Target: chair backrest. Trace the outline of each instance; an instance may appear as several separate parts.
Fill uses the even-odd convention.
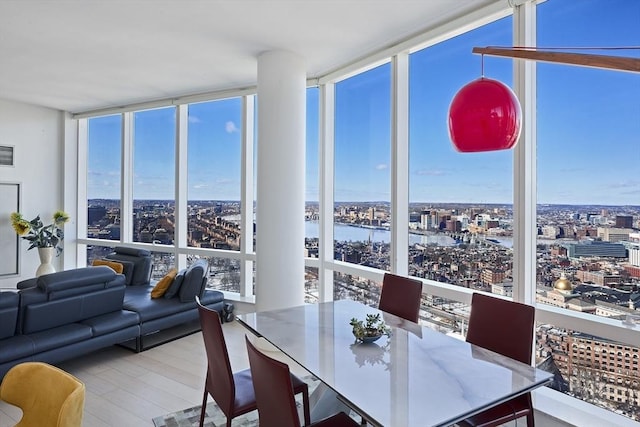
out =
[[[383,311],[396,315],[410,321],[417,323],[419,319],[419,312],[421,304],[422,288],[422,282],[419,280],[387,273],[384,276],[378,308]]]
[[[219,315],[216,311],[203,306],[197,296],[195,297],[198,307],[199,315],[208,363],[206,382],[206,388],[225,415],[231,414],[235,399],[235,386],[233,375]]]
[[[527,364],[531,364],[532,358],[533,335],[535,318],[535,310],[533,306],[476,293],[472,297],[472,302],[466,341]]]
[[[290,372],[288,365],[267,356],[255,348],[245,335],[251,372],[259,417],[259,425],[265,427],[301,427],[296,406]]]
[[[85,393],[85,387],[83,383],[70,374],[58,368],[42,362],[24,362],[13,367],[7,372],[0,386],[0,399],[21,408],[24,415],[16,427],[38,426],[43,427],[81,427],[82,423]]]

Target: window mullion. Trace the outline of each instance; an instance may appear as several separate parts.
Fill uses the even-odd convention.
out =
[[[519,141],[514,150],[513,214],[514,220],[514,237],[513,300],[535,306],[536,286],[536,239],[537,235],[536,220],[536,105],[535,61],[515,60],[513,68],[514,78],[514,88],[522,107],[522,130]],[[527,2],[514,9],[514,45],[523,46],[535,46],[536,40],[535,25],[536,27],[535,4]]]
[[[409,55],[405,52],[394,56],[392,60],[391,117],[391,238],[391,251],[390,268],[392,272],[401,275],[408,275],[408,250],[409,242],[408,238],[409,218],[408,197],[409,179],[408,173],[409,157],[408,127],[409,121]]]
[[[331,83],[320,85],[319,128],[319,188],[319,280],[318,301],[323,302],[333,300],[333,288],[334,234],[334,182],[335,178],[334,171],[335,129],[335,84]]]
[[[133,176],[133,157],[134,113],[128,112],[122,114],[122,137],[121,190],[120,215],[120,230],[121,228],[120,242],[125,243],[130,243],[133,239]]]
[[[240,284],[240,292],[241,296],[248,296],[252,295],[253,281],[253,260],[248,256],[254,252],[253,245],[253,228],[254,209],[253,205],[254,195],[254,135],[255,113],[255,96],[252,95],[242,96],[242,127],[241,170],[241,228],[240,251],[242,255],[241,275]]]
[[[187,231],[188,177],[187,173],[188,167],[188,105],[183,104],[176,107],[176,119],[177,123],[176,130],[175,165],[176,174],[175,179],[175,220],[174,241],[176,260],[176,267],[180,269],[185,268],[187,263],[186,254],[181,254],[179,249],[187,247]]]

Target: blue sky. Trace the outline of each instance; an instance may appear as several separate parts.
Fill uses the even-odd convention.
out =
[[[538,129],[538,203],[640,205],[640,75],[636,74],[553,64],[538,63]],[[455,93],[465,84],[480,76],[480,56],[470,53],[473,46],[511,45],[512,19],[508,17],[453,39],[412,54],[410,58],[410,202],[512,203],[513,150],[484,153],[457,153],[449,140],[447,128],[448,107]],[[336,156],[335,201],[390,201],[390,66],[386,64],[336,84]],[[240,195],[240,144],[241,106],[239,98],[191,105],[189,110],[188,199],[238,200]],[[640,46],[640,0],[591,0],[571,1],[549,0],[538,7],[538,45],[559,47],[580,46]],[[174,107],[135,113],[134,199],[170,199],[174,197],[175,154],[172,142],[175,134]],[[118,115],[90,120],[89,169],[89,198],[119,198],[120,124]],[[310,88],[307,101],[307,200],[318,200],[318,89]],[[486,57],[484,64],[485,76],[511,84],[511,59]],[[615,55],[640,56],[637,51],[588,52]]]

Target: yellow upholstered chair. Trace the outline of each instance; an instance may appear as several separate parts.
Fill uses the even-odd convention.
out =
[[[60,369],[45,363],[37,362],[27,362],[16,365],[8,371],[0,385],[0,399],[23,410],[23,417],[15,427],[80,427],[82,422],[85,394],[85,385],[75,377]]]

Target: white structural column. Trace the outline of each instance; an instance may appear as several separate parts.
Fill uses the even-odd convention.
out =
[[[300,305],[304,302],[304,218],[306,94],[306,72],[304,60],[293,53],[281,51],[272,51],[261,54],[258,59],[258,108],[257,177],[256,236],[256,309],[260,311]]]

